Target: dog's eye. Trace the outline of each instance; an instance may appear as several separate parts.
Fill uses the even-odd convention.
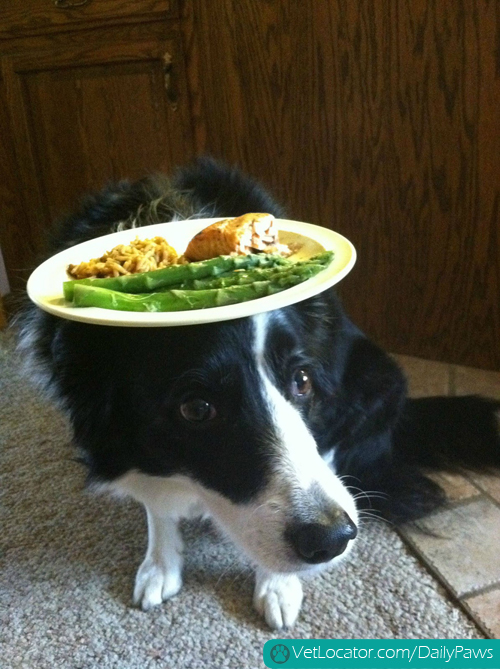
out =
[[[189,422],[197,423],[212,420],[216,415],[216,410],[213,405],[201,398],[190,400],[185,402],[180,405],[179,410],[182,417]]]
[[[291,392],[293,396],[299,397],[303,397],[308,395],[312,390],[312,384],[309,376],[305,370],[299,369],[294,372],[292,379],[291,388]]]

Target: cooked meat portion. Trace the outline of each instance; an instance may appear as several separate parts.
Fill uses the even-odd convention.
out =
[[[286,253],[288,248],[278,244],[278,232],[274,217],[270,214],[258,213],[249,213],[233,219],[226,219],[215,223],[209,226],[196,235],[190,242],[184,254],[189,261],[196,261],[208,259],[221,255],[228,255],[232,253],[241,254],[248,254],[252,252],[259,251],[278,253]]]

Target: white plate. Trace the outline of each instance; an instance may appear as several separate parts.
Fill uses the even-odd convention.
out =
[[[335,251],[334,260],[326,270],[302,283],[277,294],[234,305],[178,312],[128,312],[89,307],[85,308],[70,307],[63,297],[62,284],[68,277],[66,271],[68,264],[76,264],[98,257],[118,244],[130,242],[138,236],[143,239],[161,235],[181,254],[192,237],[207,226],[222,218],[214,218],[165,223],[119,232],[93,239],[70,248],[48,259],[33,272],[28,280],[27,289],[30,299],[42,309],[62,318],[95,324],[120,326],[152,327],[190,325],[241,318],[284,307],[309,298],[329,288],[345,277],[352,268],[356,259],[356,252],[351,242],[338,233],[315,225],[283,219],[277,219],[280,242],[287,243],[299,240],[303,247],[292,257],[301,259],[325,250]]]

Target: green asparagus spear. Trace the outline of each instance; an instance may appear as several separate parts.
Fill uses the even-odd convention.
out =
[[[70,302],[73,298],[73,292],[76,285],[89,285],[127,293],[142,293],[156,290],[163,287],[179,284],[188,279],[193,279],[218,276],[228,270],[245,269],[256,267],[270,267],[280,265],[287,265],[291,262],[279,255],[267,254],[250,254],[237,256],[221,256],[209,260],[181,265],[175,265],[153,271],[107,278],[93,278],[67,281],[63,283],[64,298]]]
[[[227,305],[268,295],[268,282],[256,282],[246,286],[231,287],[226,289],[195,290],[189,291],[175,289],[143,294],[129,294],[89,285],[75,285],[74,290],[74,307],[86,307],[90,306],[123,311],[151,312],[180,311]]]
[[[321,265],[325,266],[329,265],[335,255],[332,251],[319,254],[308,259],[291,264],[288,266],[282,266],[262,268],[256,268],[248,270],[227,272],[220,276],[215,278],[192,279],[174,287],[184,290],[195,290],[219,288],[223,288],[235,285],[249,284],[255,281],[263,281],[272,280],[279,275],[283,276],[287,273],[292,274],[296,272],[297,268],[305,268],[310,266]],[[311,272],[311,277],[315,274]]]
[[[115,310],[149,312],[180,311],[230,305],[270,295],[302,282],[311,276],[323,270],[324,266],[319,264],[305,268],[297,268],[297,272],[293,274],[287,273],[283,276],[270,281],[260,281],[249,284],[239,285],[222,288],[199,290],[179,290],[175,289],[158,292],[142,294],[130,294],[99,287],[93,284],[79,282],[74,285],[74,307],[97,307]]]

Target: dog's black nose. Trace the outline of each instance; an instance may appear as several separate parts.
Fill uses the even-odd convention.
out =
[[[317,523],[298,523],[289,527],[286,532],[286,537],[291,543],[300,559],[311,564],[317,564],[329,561],[345,551],[349,541],[355,539],[357,532],[357,527],[344,511],[333,524],[329,525]]]

